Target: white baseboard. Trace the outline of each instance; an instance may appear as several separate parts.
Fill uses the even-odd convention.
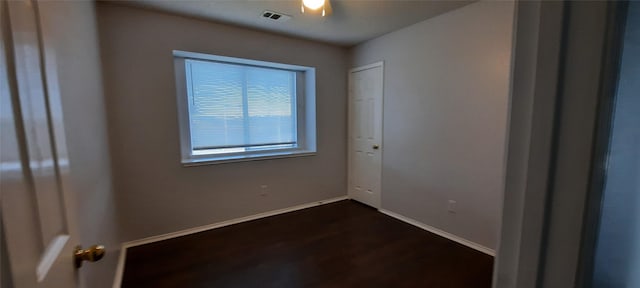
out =
[[[266,212],[216,223],[201,226],[174,232],[131,241],[123,243],[122,246],[118,262],[113,288],[120,288],[124,270],[127,249],[133,247],[174,238],[188,235],[240,223],[259,219],[304,209],[340,201],[349,199],[348,196],[343,196],[334,198],[308,203],[286,208]]]
[[[495,257],[495,250],[488,248],[484,246],[465,239],[447,232],[441,230],[418,221],[404,216],[384,209],[379,209],[379,212],[407,223],[440,236],[474,249],[481,252]]]

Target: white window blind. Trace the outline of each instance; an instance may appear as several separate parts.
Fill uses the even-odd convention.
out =
[[[255,160],[310,156],[316,154],[316,89],[315,68],[311,67],[191,52],[173,50],[180,142],[181,161],[184,166],[192,166]]]
[[[185,68],[192,152],[194,155],[238,152],[264,149],[293,148],[297,147],[296,90],[296,71],[190,59],[185,59]]]

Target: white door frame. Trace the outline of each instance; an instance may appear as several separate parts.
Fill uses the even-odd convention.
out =
[[[384,61],[380,61],[374,63],[353,68],[348,71],[348,84],[349,88],[348,95],[348,153],[348,171],[347,192],[350,199],[352,199],[351,186],[352,173],[353,167],[351,154],[352,138],[351,136],[353,132],[352,129],[353,119],[351,95],[352,97],[351,86],[353,82],[352,73],[380,67],[382,70],[382,84],[381,82],[382,95],[380,100],[381,110],[380,119],[381,123],[380,128],[380,136],[379,143],[380,149],[378,153],[380,153],[380,165],[382,165],[384,145],[383,141],[384,137]],[[380,175],[378,175],[379,183],[379,191],[376,201],[378,205],[373,208],[382,209],[382,166],[380,170]]]
[[[590,167],[599,163],[593,162],[593,146],[597,141],[595,133],[598,115],[598,102],[608,97],[606,68],[610,65],[606,49],[610,49],[611,14],[618,3],[609,2],[551,1],[516,1],[510,101],[510,112],[501,234],[494,266],[493,288],[583,287],[577,283],[581,261],[580,248],[584,231],[584,215],[591,178]]]

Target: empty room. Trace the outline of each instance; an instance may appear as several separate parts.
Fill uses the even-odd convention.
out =
[[[25,0],[0,2],[2,27],[1,174],[0,284],[6,288],[211,287],[606,287],[584,283],[595,260],[596,235],[589,227],[600,219],[597,203],[604,201],[597,184],[606,157],[612,110],[623,48],[628,50],[624,35],[629,5],[615,2],[423,1],[386,0],[68,1]]]

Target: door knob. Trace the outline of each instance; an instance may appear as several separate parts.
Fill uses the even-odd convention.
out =
[[[375,150],[379,149],[379,145],[373,145],[372,149],[373,148]]]
[[[80,268],[82,266],[82,262],[85,261],[94,262],[98,261],[103,258],[106,251],[104,246],[100,245],[94,245],[89,248],[85,250],[80,247],[82,246],[76,246],[74,252],[74,256],[75,264],[76,268]]]

